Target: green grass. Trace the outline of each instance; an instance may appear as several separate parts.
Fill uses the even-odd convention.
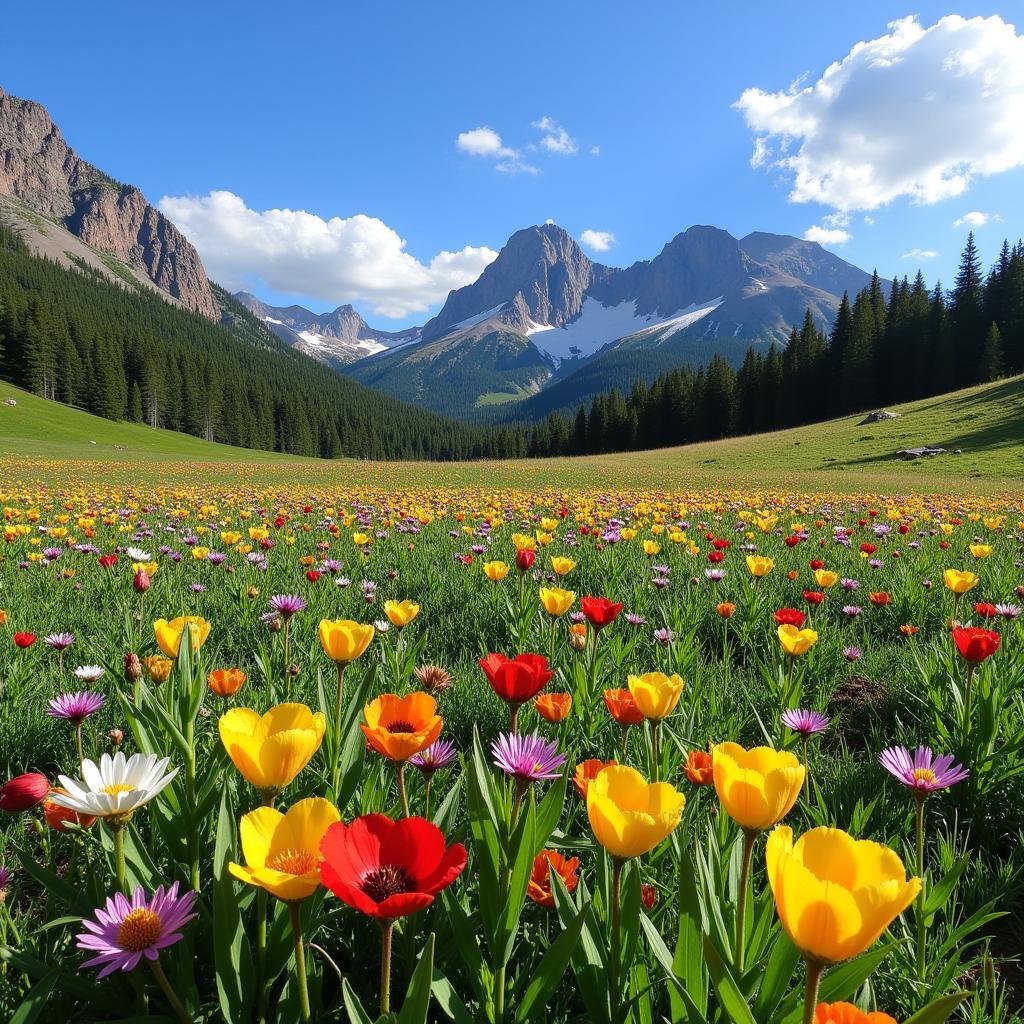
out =
[[[515,392],[502,391],[490,392],[480,395],[474,404],[478,408],[490,406],[506,405],[510,403],[519,401],[530,396],[532,392],[518,387]]]
[[[107,421],[0,384],[0,400],[14,396],[18,406],[0,406],[0,454],[36,460],[117,462],[144,479],[161,479],[190,472],[211,481],[245,478],[270,483],[297,481],[402,486],[492,487],[782,487],[810,491],[944,492],[1019,493],[1024,473],[1024,375],[893,408],[899,419],[862,426],[863,413],[818,424],[760,435],[657,450],[575,458],[442,464],[418,463],[323,462],[214,444],[186,435]],[[898,449],[922,445],[941,446],[951,453],[907,464],[893,457]],[[46,468],[34,460],[32,474],[46,473]]]

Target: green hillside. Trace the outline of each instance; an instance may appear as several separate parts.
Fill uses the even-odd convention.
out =
[[[329,462],[244,450],[205,442],[190,436],[102,419],[0,384],[0,402],[14,397],[17,406],[0,405],[0,457],[6,457],[9,474],[51,477],[76,472],[67,462],[110,461],[109,475],[151,480],[172,480],[185,474],[211,481],[243,479],[268,483],[296,482],[378,486],[579,487],[743,487],[786,486],[812,491],[928,492],[933,490],[1024,493],[1024,375],[892,408],[900,418],[862,426],[863,414],[772,433],[645,452],[566,458],[449,463],[337,461]],[[909,463],[895,459],[896,450],[923,445],[944,447],[950,453]]]

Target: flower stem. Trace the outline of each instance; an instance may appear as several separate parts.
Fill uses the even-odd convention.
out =
[[[926,962],[926,947],[927,937],[925,911],[924,837],[924,813],[926,794],[916,794],[916,846],[917,874],[921,881],[921,887],[917,897],[916,913],[917,935],[916,964],[918,980],[924,981]]]
[[[291,902],[289,905],[296,965],[296,977],[300,1003],[301,1018],[303,1022],[309,1022],[311,1018],[307,983],[304,951],[302,939],[299,902]]]
[[[333,736],[332,792],[334,799],[338,799],[340,779],[341,714],[342,710],[343,680],[345,668],[345,663],[337,662],[337,685],[334,709]]]
[[[382,942],[381,949],[380,1002],[380,1010],[382,1015],[387,1015],[390,1011],[390,987],[391,975],[392,941],[394,925],[393,920],[381,920],[381,929]]]
[[[427,773],[425,780],[425,801],[424,816],[427,821],[431,820],[430,815],[430,798],[432,778],[432,773]]]
[[[266,966],[267,926],[267,913],[268,895],[266,889],[258,888],[256,894],[257,931],[256,936],[258,1008],[258,1019],[261,1024],[265,1024],[267,1013],[267,1000],[268,1002]]]
[[[813,1024],[818,996],[818,992],[821,978],[826,965],[812,961],[807,961],[806,966],[807,970],[806,975],[805,991],[803,1011],[803,1024]]]
[[[150,962],[153,973],[168,1002],[181,1022],[185,1024],[192,1024],[192,1019],[185,1009],[166,976],[157,959]]]
[[[113,827],[114,854],[115,860],[115,870],[118,886],[122,891],[127,892],[126,879],[126,871],[123,838],[123,825]]]
[[[75,733],[78,758],[80,766],[84,760],[82,736],[82,726],[83,724],[80,720],[76,725]]]
[[[404,777],[405,761],[397,761],[396,766],[398,789],[403,810],[403,814],[405,818],[410,818],[410,812]]]
[[[742,974],[745,964],[745,946],[746,942],[745,923],[747,895],[753,851],[758,832],[752,829],[744,829],[743,838],[742,864],[736,908],[735,960],[738,973]]]
[[[659,781],[660,773],[659,726],[660,728],[660,721],[656,719],[652,719],[650,723],[651,727],[651,742],[652,746],[651,763],[651,780],[655,782]]]
[[[622,871],[625,861],[617,857],[613,857],[613,870],[611,904],[610,982],[610,998],[613,1014],[613,1018],[617,1016],[621,1001],[620,992],[621,945],[620,924],[621,894],[621,879]]]

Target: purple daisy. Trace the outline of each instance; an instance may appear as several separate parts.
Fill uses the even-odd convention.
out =
[[[862,654],[861,650],[858,646],[852,645],[843,648],[843,656],[850,662],[855,662],[860,659]]]
[[[783,712],[781,718],[783,724],[793,731],[807,737],[825,731],[829,724],[829,718],[817,711],[806,709],[791,709]]]
[[[61,632],[47,635],[42,642],[48,647],[59,652],[63,652],[72,646],[76,639],[74,634],[70,632]]]
[[[148,900],[141,885],[135,889],[130,901],[124,894],[118,893],[106,900],[105,908],[96,908],[95,919],[83,919],[84,931],[77,936],[77,948],[98,954],[81,966],[86,967],[102,966],[98,976],[100,980],[117,970],[129,971],[134,969],[144,956],[152,962],[158,959],[159,951],[176,943],[183,937],[180,928],[197,916],[192,911],[195,895],[191,890],[178,896],[179,883],[175,882],[167,889],[159,886]]]
[[[286,620],[295,614],[306,608],[306,603],[304,599],[297,595],[289,594],[278,594],[271,597],[269,603],[271,608],[279,615]]]
[[[49,701],[49,709],[47,713],[49,717],[64,719],[76,725],[80,725],[83,721],[101,709],[105,703],[105,695],[90,691],[82,691],[71,693],[65,693]]]
[[[534,733],[530,735],[503,733],[490,745],[494,763],[506,773],[518,781],[528,782],[557,778],[560,774],[560,770],[567,758],[558,752],[557,742],[549,742]]]
[[[959,764],[954,764],[954,756],[949,754],[935,757],[930,747],[919,746],[913,755],[903,745],[884,749],[879,758],[881,765],[906,787],[924,795],[937,790],[947,788],[969,777],[969,771]]]
[[[410,764],[419,769],[425,776],[429,777],[435,772],[445,767],[452,762],[456,755],[456,746],[454,741],[445,739],[436,741],[426,748],[410,758]]]

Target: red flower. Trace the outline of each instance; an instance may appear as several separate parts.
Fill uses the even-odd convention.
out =
[[[790,535],[785,538],[785,542],[786,546],[790,548],[794,548],[799,542],[800,538],[796,535]]]
[[[994,604],[979,602],[974,605],[977,614],[982,617],[988,619],[997,617],[999,614]]]
[[[722,551],[731,547],[731,541],[722,539],[717,539],[713,541],[713,545],[716,550]]]
[[[603,597],[583,596],[581,600],[581,610],[591,624],[596,630],[600,630],[613,622],[622,610],[623,604],[615,603]]]
[[[642,883],[641,888],[641,899],[647,911],[651,911],[658,901],[658,893],[656,887],[649,883]]]
[[[718,550],[714,550],[709,552],[707,557],[709,562],[715,564],[720,563],[724,561],[724,555],[722,551]]]
[[[306,578],[311,582],[316,582],[320,578],[321,574],[319,571],[314,570],[310,570],[306,572]]]
[[[437,893],[452,883],[466,866],[466,849],[459,842],[446,849],[444,836],[439,828],[421,817],[410,817],[394,822],[382,814],[370,814],[355,819],[348,825],[338,821],[328,828],[319,846],[323,859],[320,869],[323,884],[345,903],[373,917],[390,920],[416,913],[432,904]]]
[[[117,564],[118,557],[115,553],[111,555],[104,555],[99,557],[98,562],[101,567],[107,569],[111,568]]]
[[[531,568],[535,560],[535,551],[528,549],[519,549],[516,554],[515,561],[516,568],[521,572],[525,573]]]
[[[538,905],[553,909],[555,903],[552,891],[550,874],[552,870],[559,875],[567,891],[571,893],[576,890],[579,880],[577,872],[581,862],[575,857],[566,857],[556,851],[544,849],[535,858],[527,890],[527,897]]]
[[[789,608],[783,608],[778,610],[774,614],[774,619],[778,625],[795,625],[798,629],[802,627],[806,619],[805,614],[797,609]]]
[[[825,564],[823,560],[816,559],[812,559],[809,563],[810,569],[813,571],[824,568]]]
[[[497,653],[490,653],[486,659],[481,659],[479,663],[492,687],[499,697],[512,704],[518,705],[530,700],[540,692],[555,673],[549,669],[546,657],[536,654],[521,654],[512,659]]]
[[[949,548],[949,542],[945,541],[940,541],[939,545],[941,550],[945,550]]]
[[[711,754],[700,750],[689,751],[685,768],[685,772],[690,782],[696,785],[705,785],[713,781],[713,763]]]
[[[135,574],[132,581],[133,589],[140,594],[144,593],[150,588],[151,582],[149,575],[144,568],[139,568]]]
[[[976,627],[957,627],[952,630],[952,637],[961,656],[967,661],[973,664],[981,663],[998,650],[1001,638],[997,632]]]
[[[286,521],[283,517],[278,516],[274,520],[274,525],[276,528],[280,528],[284,526]]]
[[[818,605],[822,603],[825,597],[825,593],[806,590],[802,593],[804,598],[810,605]]]
[[[898,530],[901,535],[905,535],[909,533],[910,526],[906,523],[901,523],[898,528]]]
[[[865,542],[860,545],[859,549],[860,551],[869,555],[873,554],[877,552],[877,546],[873,544]]]
[[[13,635],[14,643],[20,648],[27,648],[31,646],[35,643],[37,638],[35,634],[28,632],[18,632]]]
[[[40,773],[26,773],[12,779],[0,787],[0,810],[12,813],[23,811],[35,807],[45,799],[51,788],[48,779]]]

